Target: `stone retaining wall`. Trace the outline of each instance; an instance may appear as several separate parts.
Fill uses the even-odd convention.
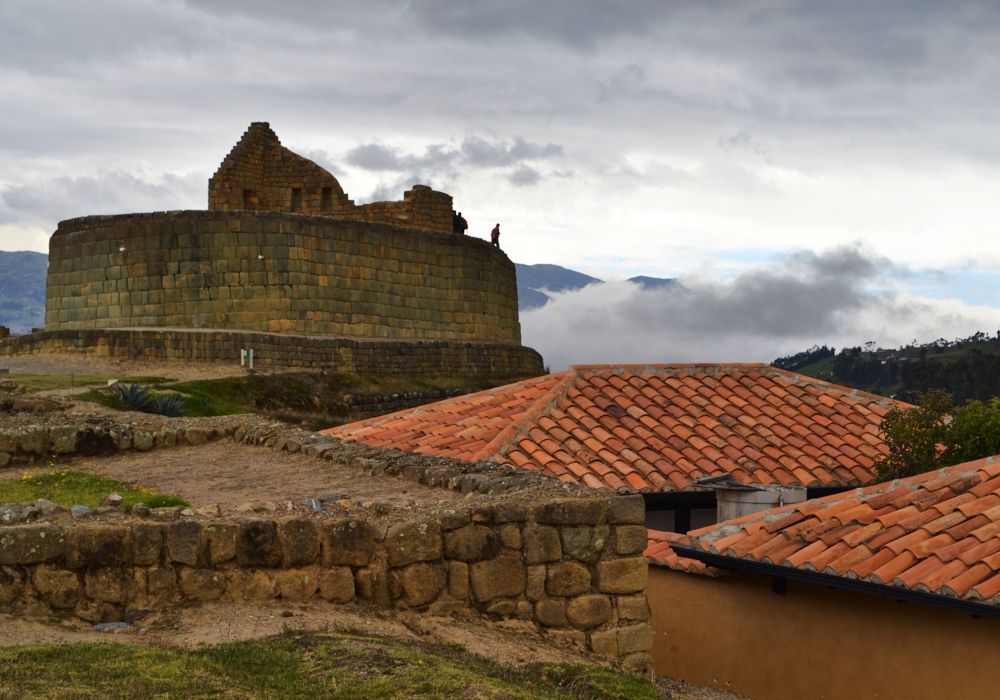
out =
[[[106,508],[101,515],[0,526],[0,610],[15,614],[75,616],[94,623],[123,620],[128,608],[157,609],[175,604],[214,599],[314,601],[318,604],[360,601],[378,607],[444,614],[521,618],[538,624],[550,637],[579,644],[602,656],[621,660],[628,669],[647,671],[651,666],[652,629],[648,626],[646,539],[643,498],[595,496],[591,498],[564,498],[531,504],[498,500],[495,505],[439,510],[417,520],[396,523],[330,517],[323,513],[282,517],[183,517],[179,508],[149,509],[134,507],[132,513]]]
[[[51,330],[0,339],[0,356],[58,352],[91,354],[98,357],[123,358],[140,361],[202,361],[239,363],[241,348],[254,349],[254,368],[287,367],[322,368],[344,373],[373,374],[459,374],[488,377],[513,377],[536,376],[545,372],[542,357],[535,350],[520,345],[495,342],[388,340],[294,335],[290,334],[211,330],[109,329]]]
[[[262,211],[181,211],[113,216],[89,216],[61,222],[50,243],[46,299],[46,330],[156,326],[298,333],[363,338],[497,341],[520,344],[515,268],[505,255],[481,239],[333,217]]]

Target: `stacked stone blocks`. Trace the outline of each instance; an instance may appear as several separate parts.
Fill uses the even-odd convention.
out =
[[[315,163],[285,148],[265,121],[252,124],[225,159],[209,183],[209,210],[259,210],[321,215],[372,222],[384,222],[424,230],[452,233],[454,213],[451,196],[419,184],[405,193],[403,201],[377,202],[365,205],[356,205],[347,196],[334,176]]]
[[[51,241],[46,306],[46,330],[129,327],[186,327],[395,339],[474,340],[520,344],[514,264],[482,241],[463,236],[402,229],[396,226],[276,213],[242,212],[184,212],[83,218],[62,222]]]
[[[177,509],[156,509],[142,519],[114,512],[115,520],[46,522],[0,527],[0,610],[15,612],[39,608],[67,612],[92,622],[120,620],[125,607],[159,607],[186,601],[221,599],[349,602],[359,598],[375,606],[432,613],[522,618],[537,623],[553,638],[578,644],[636,670],[649,670],[652,638],[645,592],[647,577],[642,497],[597,497],[554,500],[532,506],[512,501],[462,509],[441,510],[422,520],[390,524],[322,516],[181,518]]]

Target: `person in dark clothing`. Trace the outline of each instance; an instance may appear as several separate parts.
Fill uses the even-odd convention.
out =
[[[493,245],[499,249],[500,247],[499,241],[500,235],[500,225],[498,222],[495,227],[491,232],[491,240]]]
[[[458,215],[460,222],[460,233],[465,234],[465,232],[469,227],[468,223],[464,217],[463,218],[460,211]]]
[[[461,216],[461,212],[453,214],[453,233],[460,234],[458,233],[463,233],[462,224],[463,220]]]

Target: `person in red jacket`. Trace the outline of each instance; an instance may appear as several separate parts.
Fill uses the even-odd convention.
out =
[[[499,249],[500,247],[499,241],[500,235],[500,225],[498,222],[495,227],[491,232],[491,241],[493,245]]]

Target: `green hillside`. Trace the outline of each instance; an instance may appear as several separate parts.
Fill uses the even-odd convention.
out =
[[[47,268],[47,255],[29,251],[0,251],[0,325],[10,328],[12,333],[27,333],[34,327],[44,326],[45,287]]]
[[[972,399],[985,401],[1000,394],[1000,338],[978,333],[968,338],[951,341],[938,340],[934,343],[897,349],[844,348],[835,354],[805,365],[787,367],[797,373],[843,385],[913,402],[917,392],[933,389],[944,389],[953,395],[958,406]],[[795,357],[807,356],[808,352],[775,360],[774,366],[788,366]]]

